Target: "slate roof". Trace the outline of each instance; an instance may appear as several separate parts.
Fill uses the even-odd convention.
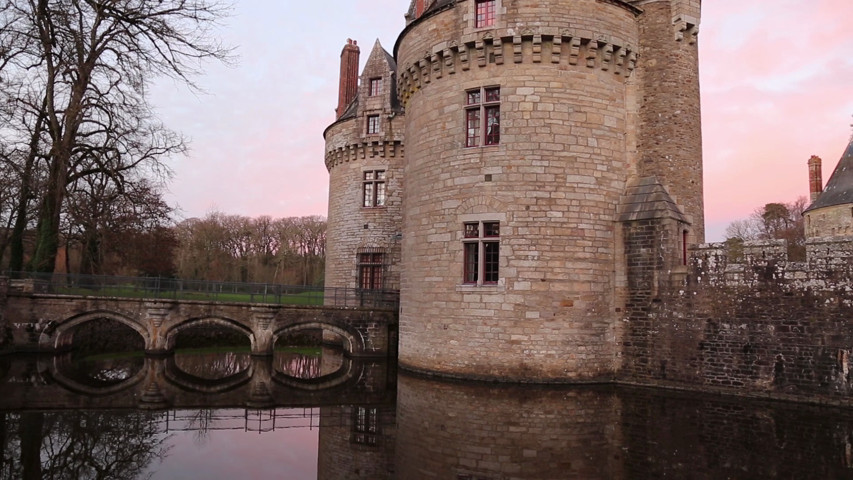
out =
[[[691,224],[674,201],[665,187],[656,176],[648,176],[629,183],[622,198],[618,212],[620,221],[631,221],[666,218],[671,218],[684,223]]]
[[[823,191],[815,202],[806,209],[805,212],[821,208],[846,204],[853,204],[853,137],[849,143],[836,168],[827,183]]]
[[[373,50],[371,53],[371,57],[376,53],[383,54],[391,72],[390,91],[391,109],[398,112],[403,111],[399,100],[397,97],[395,76],[397,72],[397,64],[393,56],[386,50],[382,47],[380,42],[377,38]],[[359,100],[359,95],[357,93],[344,112],[334,123],[357,117],[358,112]]]

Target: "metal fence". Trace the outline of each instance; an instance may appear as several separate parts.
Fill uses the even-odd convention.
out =
[[[300,286],[294,286],[266,283],[219,282],[155,277],[138,277],[24,272],[6,272],[2,275],[10,277],[10,291],[81,296],[103,296],[110,297],[191,300],[224,302],[355,307],[396,310],[399,304],[399,290],[362,289]]]

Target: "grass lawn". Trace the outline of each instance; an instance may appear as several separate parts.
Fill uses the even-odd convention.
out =
[[[291,305],[324,305],[323,291],[307,291],[299,293],[278,295],[268,294],[232,293],[218,292],[180,291],[155,291],[136,288],[132,286],[107,286],[98,288],[55,288],[53,293],[67,295],[90,296],[99,296],[125,298],[162,298],[184,300],[214,301],[232,303],[261,303]]]

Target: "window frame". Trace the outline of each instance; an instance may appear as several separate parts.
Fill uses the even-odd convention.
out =
[[[377,408],[373,407],[355,407],[353,414],[351,442],[354,443],[374,447],[378,445],[378,437],[380,433],[379,422],[379,413]]]
[[[473,11],[474,23],[474,28],[489,28],[494,27],[497,19],[498,1],[496,0],[474,0],[474,7]]]
[[[380,133],[381,125],[380,117],[379,113],[374,115],[367,115],[366,120],[366,135],[376,135]]]
[[[369,251],[361,251],[357,253],[357,273],[358,271],[357,285],[360,290],[381,290],[384,288],[385,276],[385,254],[384,250],[373,250]]]
[[[380,77],[369,78],[368,87],[368,96],[373,97],[379,96],[382,94],[384,85],[383,79],[384,78]]]
[[[361,204],[362,208],[385,208],[387,200],[387,170],[383,169],[362,170]]]
[[[462,238],[463,250],[463,284],[471,286],[490,286],[497,285],[500,280],[500,235],[501,221],[489,219],[487,220],[475,220],[463,222]]]
[[[500,145],[500,121],[501,87],[493,85],[466,90],[465,95],[464,123],[465,127],[465,148],[471,148],[488,147]]]

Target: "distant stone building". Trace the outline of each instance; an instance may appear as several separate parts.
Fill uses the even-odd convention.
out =
[[[704,242],[701,139],[697,41],[701,0],[413,0],[392,57],[376,44],[357,85],[352,62],[358,46],[348,43],[343,52],[338,118],[325,132],[330,187],[326,286],[401,289],[399,362],[404,368],[450,376],[518,381],[589,381],[613,378],[620,367],[622,319],[627,309],[653,299],[659,286],[685,278],[688,245]]]
[[[812,204],[804,211],[806,236],[812,238],[853,236],[853,140],[852,138],[825,187],[822,186],[820,173],[821,159],[813,156],[809,161],[811,198]]]

